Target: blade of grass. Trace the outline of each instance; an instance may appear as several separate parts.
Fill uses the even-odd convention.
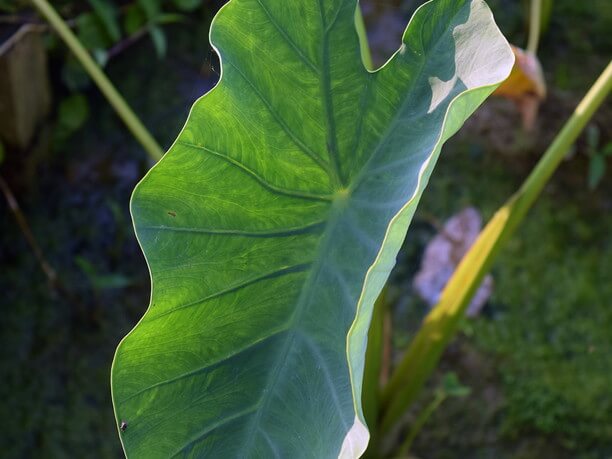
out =
[[[112,83],[93,59],[66,23],[50,4],[47,0],[33,0],[31,1],[56,31],[85,69],[136,139],[143,147],[154,161],[158,161],[163,155],[163,150],[116,89]]]
[[[382,403],[384,412],[381,428],[383,432],[388,432],[416,398],[436,366],[444,349],[455,333],[459,323],[473,295],[482,281],[499,251],[518,226],[582,130],[612,89],[612,61],[606,68],[588,92],[521,187],[493,217],[483,230],[470,250],[463,259],[442,293],[440,301],[429,313],[382,393]]]

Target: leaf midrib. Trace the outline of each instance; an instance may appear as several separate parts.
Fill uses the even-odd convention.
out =
[[[320,86],[321,94],[324,104],[324,110],[326,126],[326,145],[331,166],[331,174],[330,178],[337,188],[344,189],[345,185],[340,164],[340,160],[338,150],[336,129],[332,98],[331,79],[329,56],[329,35],[331,28],[337,19],[344,4],[341,3],[331,24],[326,24],[323,0],[318,0],[320,14],[323,33],[321,41],[321,63],[322,69],[320,77]]]
[[[294,50],[305,65],[318,75],[320,74],[320,70],[317,67],[303,52],[297,45],[289,35],[281,26],[276,19],[262,1],[263,0],[256,0],[272,24],[277,30],[281,35],[290,47]]]
[[[237,457],[247,457],[244,452],[249,451],[254,440],[256,431],[260,428],[259,424],[263,413],[269,405],[270,401],[282,369],[283,369],[286,358],[294,344],[300,321],[305,311],[305,307],[308,303],[313,293],[322,269],[324,261],[324,257],[320,256],[313,262],[312,267],[306,280],[302,286],[300,296],[297,302],[295,310],[288,323],[287,337],[278,357],[277,362],[265,386],[267,390],[264,393],[260,402],[260,408],[256,411],[255,416],[251,422],[252,424],[249,435],[242,449],[242,454]],[[338,224],[345,202],[341,202],[337,199],[331,206],[328,220],[320,243],[318,247],[317,254],[327,253],[333,246],[333,242],[331,236],[334,233],[333,228]]]

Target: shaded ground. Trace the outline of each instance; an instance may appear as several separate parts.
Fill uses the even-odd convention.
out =
[[[0,441],[1,457],[120,457],[108,386],[111,361],[116,345],[143,313],[149,299],[147,269],[131,229],[127,203],[133,186],[149,167],[149,162],[94,89],[87,93],[92,111],[89,123],[63,147],[48,154],[32,152],[24,156],[10,156],[1,171],[16,193],[40,243],[74,298],[68,299],[51,292],[3,200],[0,204],[0,283],[2,314],[0,321],[0,398],[0,419],[4,420]],[[471,397],[446,402],[419,436],[414,453],[425,458],[602,458],[611,456],[612,370],[612,283],[608,280],[612,269],[612,188],[609,176],[594,194],[586,190],[587,160],[583,140],[574,160],[565,163],[494,269],[496,292],[480,318],[464,325],[462,335],[447,353],[438,376],[452,369],[473,389]],[[426,309],[412,294],[410,284],[425,245],[435,232],[430,216],[442,220],[469,204],[480,208],[486,219],[513,192],[580,96],[611,54],[610,13],[605,1],[580,2],[561,0],[541,49],[547,75],[555,89],[529,147],[508,152],[498,138],[502,133],[513,140],[512,124],[494,125],[495,114],[509,108],[500,101],[489,105],[444,152],[403,249],[393,280],[400,297],[396,310],[395,340],[398,347],[405,345]],[[169,57],[159,64],[149,43],[141,42],[111,62],[108,69],[113,80],[166,148],[180,130],[192,101],[210,87],[216,75],[210,69],[211,53],[207,45],[207,25],[171,28]],[[499,22],[512,41],[524,44],[524,26],[519,1],[491,0]],[[611,140],[610,106],[597,120],[604,140]],[[92,265],[95,275],[87,274],[78,263],[79,257]],[[110,275],[124,288],[103,288]],[[419,3],[404,1],[405,16]]]
[[[128,208],[129,199],[134,185],[150,166],[149,160],[111,111],[103,98],[93,89],[87,92],[92,116],[83,129],[63,146],[46,153],[43,148],[23,156],[9,156],[2,172],[16,194],[45,253],[73,298],[52,292],[3,200],[0,204],[0,262],[3,267],[0,283],[2,311],[0,322],[0,365],[3,382],[0,386],[0,419],[4,419],[0,442],[0,457],[117,457],[121,455],[110,399],[110,366],[116,345],[142,315],[149,300],[149,280],[144,260],[133,233]],[[207,26],[204,22],[197,30],[172,28],[169,57],[158,63],[151,45],[144,40],[113,61],[108,68],[111,78],[164,146],[168,147],[182,126],[193,101],[213,85],[216,77],[210,68],[212,55],[207,45]],[[79,265],[79,258],[91,265],[95,275],[88,275]],[[128,285],[123,288],[101,288],[109,282]]]

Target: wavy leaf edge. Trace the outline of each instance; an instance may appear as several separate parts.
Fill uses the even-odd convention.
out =
[[[500,36],[506,43],[511,59],[504,76],[498,81],[485,85],[468,89],[455,96],[449,104],[444,117],[439,137],[432,149],[431,153],[419,172],[417,186],[412,196],[391,219],[388,226],[377,257],[366,273],[363,288],[357,304],[355,319],[348,332],[346,353],[351,374],[351,380],[354,380],[351,347],[357,347],[357,344],[350,345],[357,341],[366,342],[374,304],[384,285],[376,286],[377,295],[365,305],[368,309],[367,314],[367,326],[360,328],[359,319],[364,317],[362,313],[364,306],[366,293],[371,276],[376,267],[382,262],[383,253],[387,247],[394,225],[401,225],[400,219],[407,216],[410,220],[405,232],[407,232],[412,216],[407,214],[412,203],[418,201],[427,184],[429,176],[425,177],[426,172],[431,174],[436,163],[442,146],[456,132],[448,133],[447,129],[449,116],[457,103],[471,94],[481,91],[488,92],[484,99],[494,92],[496,88],[508,78],[514,65],[515,58],[510,44],[502,33],[498,30]],[[366,451],[369,440],[369,434],[361,405],[361,393],[357,393],[352,385],[354,406],[356,414],[354,427],[347,434],[344,440],[339,458],[344,459],[359,457]],[[417,8],[411,17],[405,29],[405,35],[419,11],[438,0],[428,0]],[[387,66],[401,50],[401,47],[380,67],[370,72],[377,72]],[[482,1],[489,13],[491,22],[497,26],[491,11],[486,3]],[[355,442],[351,441],[351,436],[357,437]],[[351,455],[354,451],[357,455]],[[363,373],[363,364],[361,369]]]
[[[363,346],[366,340],[374,302],[385,284],[373,279],[376,269],[388,261],[388,255],[395,257],[395,247],[402,244],[415,209],[410,207],[420,199],[439,156],[442,145],[457,131],[449,128],[448,120],[458,104],[474,93],[484,93],[483,101],[508,77],[514,63],[514,58],[509,43],[498,28],[498,37],[505,42],[510,58],[506,63],[507,69],[499,79],[491,83],[466,89],[455,96],[450,102],[445,112],[439,136],[427,158],[420,168],[416,187],[413,194],[391,219],[388,224],[380,248],[374,261],[367,270],[356,307],[355,316],[346,337],[346,355],[350,375],[353,404],[355,415],[354,423],[344,438],[338,457],[344,459],[360,457],[366,450],[369,440],[369,433],[363,414],[361,404],[361,378],[363,374],[363,355],[357,364],[352,357],[357,357],[351,349]],[[130,198],[130,215],[139,246],[145,258],[151,285],[149,304],[140,319],[118,344],[111,367],[111,396],[115,415],[117,415],[116,402],[112,382],[118,351],[124,342],[139,326],[151,309],[154,280],[148,256],[137,231],[137,224],[133,209],[135,192],[154,170],[162,164],[168,155],[164,155],[143,177],[136,186]],[[181,135],[191,120],[194,109],[223,83],[224,62],[222,49],[213,42],[212,36],[215,23],[227,8],[237,0],[228,0],[217,12],[211,22],[209,32],[209,44],[219,57],[220,72],[218,81],[212,88],[195,100],[190,109],[185,121],[176,138],[167,150],[168,154],[180,141]],[[362,58],[362,65],[367,72],[376,73],[387,67],[404,46],[403,38],[419,13],[440,0],[428,0],[415,10],[406,27],[400,42],[400,46],[384,64],[373,70],[368,69]],[[116,426],[124,454],[128,457],[122,435],[121,419],[117,418]],[[487,9],[491,22],[497,27],[492,13],[484,0],[465,0],[471,4],[480,3]],[[359,0],[355,0],[355,9],[359,8]]]

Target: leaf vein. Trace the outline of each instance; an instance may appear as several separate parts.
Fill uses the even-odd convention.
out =
[[[192,307],[198,305],[215,298],[222,296],[226,294],[235,292],[246,287],[261,281],[268,280],[283,276],[289,274],[303,272],[307,270],[311,265],[311,263],[304,263],[286,267],[258,276],[243,280],[231,286],[186,304],[181,305],[173,308],[151,317],[147,317],[147,322],[150,322],[180,310]]]
[[[343,410],[340,401],[338,397],[336,385],[334,384],[325,359],[315,343],[309,336],[299,331],[296,334],[310,350],[314,357],[321,362],[321,367],[327,383],[330,389],[334,403],[337,409],[344,428],[348,431],[350,427],[349,423],[343,418],[341,414]]]
[[[418,68],[404,93],[405,97],[399,105],[390,121],[385,133],[379,138],[372,153],[360,171],[356,180],[351,184],[351,188],[355,189],[365,177],[369,167],[379,154],[383,147],[386,146],[390,139],[390,135],[395,129],[401,119],[407,105],[412,99],[412,92],[415,86],[422,76],[428,62],[428,57],[436,55],[437,48],[439,47],[445,33],[441,33],[435,43],[431,45],[428,53],[425,53],[422,34],[424,29],[420,29],[421,41],[421,45],[423,50]],[[448,19],[446,28],[448,33],[450,27],[453,23],[457,12]],[[393,58],[398,60],[400,54],[396,53]],[[405,42],[401,47],[406,47]]]
[[[222,426],[242,417],[248,416],[254,412],[259,408],[259,402],[253,406],[245,409],[221,419],[211,426],[205,429],[194,437],[192,437],[189,441],[170,456],[172,458],[179,456],[183,451],[195,443],[203,439]]]
[[[139,227],[139,229],[175,232],[198,233],[212,235],[239,236],[259,238],[278,237],[306,234],[310,233],[322,228],[325,222],[321,220],[300,227],[275,229],[264,231],[247,231],[231,229],[217,229],[190,227],[177,227],[160,225],[158,226],[149,226]]]
[[[272,24],[274,26],[284,39],[297,54],[304,64],[305,64],[312,70],[319,75],[319,70],[313,62],[308,58],[280,25],[276,19],[271,13],[261,0],[256,0]]]
[[[280,117],[271,104],[263,94],[245,74],[241,69],[225,57],[224,62],[234,68],[243,79],[251,88],[266,107],[271,115],[283,130],[300,149],[303,153],[321,167],[326,173],[330,174],[330,169],[328,164],[318,155],[303,141],[294,133],[284,120]]]
[[[336,128],[333,110],[332,95],[329,55],[329,34],[331,25],[326,24],[324,8],[321,0],[318,0],[322,28],[324,31],[321,41],[321,59],[322,71],[320,75],[320,90],[323,101],[324,116],[327,129],[327,147],[329,158],[331,165],[331,176],[340,187],[344,186],[340,164],[336,135]]]
[[[270,334],[251,342],[235,351],[225,355],[213,362],[208,363],[205,365],[181,374],[172,378],[158,382],[139,390],[125,398],[120,403],[124,403],[152,389],[191,377],[208,370],[212,369],[249,350],[255,346],[263,343],[276,336],[280,335],[289,329],[285,326],[284,326],[276,330],[273,330]]]
[[[274,193],[310,200],[325,201],[331,201],[332,197],[329,195],[324,195],[293,190],[282,188],[271,184],[257,173],[242,163],[232,158],[228,155],[211,149],[202,145],[199,145],[183,141],[178,141],[177,143],[184,146],[205,151],[213,155],[223,159],[235,166],[258,181],[263,187]]]

